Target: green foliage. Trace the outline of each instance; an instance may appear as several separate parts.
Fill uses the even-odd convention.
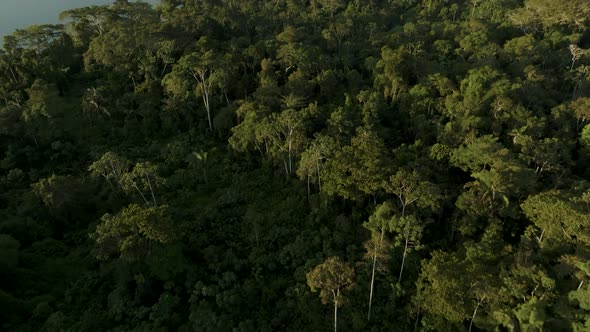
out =
[[[337,257],[330,257],[324,262],[316,267],[311,271],[306,274],[307,282],[313,293],[320,289],[320,297],[323,303],[333,302],[335,305],[340,306],[344,303],[340,291],[348,288],[352,286],[353,282],[354,273],[353,269],[339,258]]]
[[[387,162],[389,158],[382,140],[373,132],[365,128],[359,128],[356,135],[351,140],[350,145],[344,147],[331,158],[324,164],[325,173],[323,189],[330,195],[338,195],[348,199],[358,200],[362,199],[363,195],[373,195],[380,191],[385,177],[388,171],[387,166]]]
[[[0,58],[0,331],[327,331],[333,313],[334,327],[349,331],[576,331],[589,330],[590,193],[590,100],[589,5],[583,0],[416,0],[366,1],[320,0],[234,1],[163,0],[156,6],[129,0],[63,12],[64,25],[35,25],[6,36]]]
[[[145,250],[149,250],[150,241],[161,243],[170,243],[175,237],[174,230],[166,214],[167,206],[149,207],[145,208],[133,203],[115,215],[107,214],[101,217],[101,221],[92,235],[97,244],[96,253],[97,258],[102,259],[108,259],[112,254],[117,254],[121,257],[132,261],[140,259],[145,253]]]
[[[571,193],[558,191],[554,190],[530,196],[522,204],[522,208],[527,217],[542,231],[539,242],[541,242],[543,237],[559,243],[563,241],[581,242],[585,244],[590,243],[590,233],[588,227],[590,220],[590,215],[586,204],[589,196],[588,191],[579,196]]]

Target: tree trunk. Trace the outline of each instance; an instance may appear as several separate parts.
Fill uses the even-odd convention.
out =
[[[154,206],[158,205],[157,204],[154,192],[152,187],[151,182],[148,175],[147,177],[146,175],[146,177],[151,194]]]
[[[477,2],[478,1],[474,0],[473,5],[471,12],[470,19],[473,19],[474,13],[476,8]]]
[[[228,92],[224,91],[224,95],[228,108],[230,105],[230,103],[228,98],[227,93]]]
[[[337,290],[337,292],[335,296],[334,303],[334,332],[337,332],[337,313],[338,301],[337,299],[339,294],[339,290]]]
[[[292,173],[292,141],[293,140],[289,139],[288,148],[289,167],[289,173]]]
[[[262,150],[257,142],[254,142],[255,145],[257,150],[260,152],[262,158],[264,158],[264,151]]]
[[[417,331],[418,324],[420,316],[420,309],[421,309],[420,305],[418,305],[418,309],[417,311],[416,318],[414,326],[414,331]]]
[[[289,167],[288,169],[287,161],[283,159],[284,166],[286,174],[286,177],[288,180],[289,176]]]
[[[394,88],[393,94],[392,96],[391,105],[394,105],[397,97],[397,91],[398,89],[397,84]]]
[[[307,175],[307,199],[309,202],[309,197],[311,193],[311,190],[309,186],[309,175]]]
[[[7,67],[9,70],[12,76],[14,83],[18,83],[18,79],[17,79],[12,67],[13,66],[8,65]]]
[[[401,280],[403,272],[408,245],[408,236],[405,236],[405,243],[404,250],[402,258],[402,262],[400,270],[399,278],[398,279],[398,283],[401,283]],[[402,204],[402,209],[401,218],[404,218],[405,214],[405,210],[407,205],[407,202],[403,200],[401,196],[399,196],[400,200]]]
[[[400,200],[402,204],[402,210],[401,217],[402,219],[405,215],[405,213],[406,205],[407,205],[405,201],[401,198],[401,197],[400,195]]]
[[[210,132],[213,130],[211,116],[209,98],[210,100],[210,88],[211,82],[207,83],[207,70],[199,70],[198,72],[190,71],[191,74],[200,86],[202,90],[203,94],[202,98],[206,109],[209,127]]]
[[[570,69],[571,70],[573,70],[575,65],[576,60],[575,56],[573,59],[572,57],[572,63]]]
[[[544,230],[542,230],[541,235],[538,237],[537,238],[538,243],[541,244],[543,240],[544,234]]]
[[[146,205],[150,205],[148,200],[146,198],[142,192],[134,182],[133,181],[133,186],[139,193],[143,199],[146,204]]]
[[[475,308],[470,322],[469,329],[468,331],[471,332],[472,328],[472,326],[474,319],[475,318],[479,307],[485,298],[485,296],[483,296],[478,302]]]
[[[165,63],[160,75],[160,78],[163,78],[164,76],[164,74],[168,66],[168,63]]]
[[[320,174],[319,159],[317,159],[316,162],[317,173],[318,179],[318,186],[320,193],[321,191],[321,179]]]
[[[115,191],[115,187],[114,186],[110,180],[111,179],[108,179],[105,175],[105,178],[109,185],[113,191],[113,192]]]
[[[209,99],[208,90],[206,93],[204,90],[204,93],[203,98],[207,114],[208,122],[209,126],[209,130],[211,131],[213,130],[212,125],[211,115],[210,110]]]
[[[402,276],[405,262],[407,252],[408,244],[408,238],[406,237],[405,241],[405,245],[403,254],[401,268],[400,267],[400,272],[399,276],[398,283],[401,283]]]
[[[369,300],[368,313],[367,320],[370,321],[371,316],[372,302],[374,287],[374,283],[376,267],[377,257],[377,251],[380,250],[384,235],[384,229],[382,226],[381,230],[381,234],[379,243],[375,245],[375,251],[373,257],[372,271],[370,287],[370,295]]]

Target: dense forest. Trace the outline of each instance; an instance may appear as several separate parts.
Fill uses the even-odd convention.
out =
[[[590,17],[589,0],[162,0],[158,6],[119,0],[110,5],[81,8],[62,13],[63,25],[35,25],[6,36],[0,55],[0,329],[4,331],[486,331],[590,331]]]

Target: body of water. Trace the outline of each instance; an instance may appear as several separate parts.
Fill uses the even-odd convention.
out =
[[[59,19],[59,14],[63,11],[70,9],[96,5],[105,5],[113,3],[113,0],[0,0],[0,46],[4,36],[12,33],[17,29],[21,29],[31,25],[42,24],[56,24],[61,23]],[[159,2],[158,0],[147,0],[148,3],[155,4]]]

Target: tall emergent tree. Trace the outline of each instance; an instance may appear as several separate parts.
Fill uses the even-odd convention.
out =
[[[306,274],[307,282],[312,291],[320,290],[320,297],[324,305],[330,301],[334,304],[334,331],[337,332],[338,307],[344,305],[344,298],[342,294],[342,290],[349,289],[353,284],[354,272],[353,268],[338,257],[330,257]]]

